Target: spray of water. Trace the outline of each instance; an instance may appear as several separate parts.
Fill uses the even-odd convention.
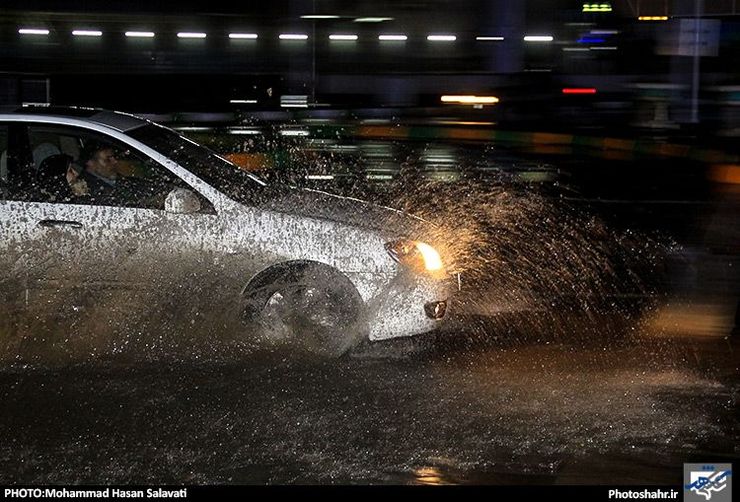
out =
[[[646,307],[659,290],[662,263],[670,246],[636,232],[613,229],[587,210],[572,203],[513,186],[485,184],[474,180],[465,180],[452,184],[443,184],[432,181],[414,182],[401,188],[392,202],[396,206],[427,219],[437,226],[432,240],[442,249],[454,268],[461,271],[464,288],[457,301],[462,301],[464,312],[486,316],[490,322],[484,334],[497,331],[535,331],[541,334],[565,335],[573,331],[568,319],[590,319],[595,322],[599,316],[616,314],[629,318]],[[557,322],[542,325],[543,317],[531,314],[544,311],[557,315]],[[496,316],[503,312],[529,312],[516,317],[516,326],[512,326],[512,316]],[[600,326],[603,335],[607,327]]]
[[[444,181],[420,164],[428,150],[441,147],[429,144],[420,151],[418,146],[395,144],[386,146],[393,156],[386,158],[362,158],[349,161],[331,152],[324,158],[296,146],[288,149],[291,161],[279,175],[280,181],[302,186],[308,173],[356,172],[358,164],[397,171],[392,182],[376,185],[367,182],[364,176],[338,176],[327,190],[396,208],[421,217],[434,224],[434,229],[423,236],[441,251],[450,269],[461,272],[462,290],[455,298],[453,311],[464,313],[463,329],[475,339],[490,339],[504,333],[535,337],[601,340],[638,332],[639,322],[666,290],[668,258],[678,255],[677,245],[666,237],[617,228],[607,223],[585,204],[550,192],[522,184],[515,172],[500,171],[484,177],[479,167],[496,163],[495,149],[487,150],[480,157],[473,150],[460,157]]]

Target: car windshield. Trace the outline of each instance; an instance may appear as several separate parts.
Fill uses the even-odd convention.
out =
[[[214,152],[190,140],[167,128],[153,124],[148,124],[126,132],[126,134],[151,148],[172,159],[226,195],[239,202],[246,203],[253,203],[256,193],[268,185],[257,177],[244,171],[221,157]]]

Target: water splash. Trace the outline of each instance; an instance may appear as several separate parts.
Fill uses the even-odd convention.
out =
[[[452,184],[444,184],[428,180],[415,180],[396,191],[390,204],[436,223],[434,243],[441,248],[452,267],[461,271],[465,287],[458,300],[464,302],[464,312],[489,317],[502,312],[548,311],[564,322],[570,315],[594,319],[601,314],[634,315],[635,311],[649,306],[649,299],[659,294],[665,257],[672,250],[672,244],[630,230],[622,231],[610,227],[598,217],[575,203],[512,185],[498,184],[492,185],[476,180],[465,180]],[[518,318],[523,327],[543,327],[534,315]],[[511,324],[510,316],[504,322]]]

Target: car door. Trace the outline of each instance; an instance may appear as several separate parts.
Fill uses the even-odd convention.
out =
[[[6,247],[22,248],[23,293],[27,316],[27,328],[37,338],[43,333],[45,345],[73,343],[78,349],[93,351],[110,349],[110,344],[126,343],[126,338],[156,324],[173,324],[174,320],[189,315],[193,288],[207,272],[210,259],[203,251],[205,241],[217,234],[217,214],[207,199],[200,197],[200,210],[186,214],[177,214],[165,211],[164,203],[169,192],[176,188],[188,188],[186,184],[159,164],[114,139],[84,130],[69,127],[27,124],[28,145],[33,152],[36,139],[61,146],[72,138],[82,149],[91,141],[109,146],[127,165],[127,175],[121,175],[119,187],[111,187],[110,197],[97,197],[50,194],[37,185],[31,190],[21,190],[5,204],[2,213],[13,233],[8,235]],[[124,181],[144,189],[139,196],[123,189]],[[81,333],[86,333],[83,339],[73,339]],[[71,158],[75,163],[85,160]]]

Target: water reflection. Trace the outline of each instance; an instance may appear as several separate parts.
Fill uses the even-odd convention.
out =
[[[432,485],[436,486],[454,484],[445,478],[443,473],[436,467],[428,467],[421,467],[413,470],[413,475],[415,476],[415,480],[414,484],[425,485]]]

